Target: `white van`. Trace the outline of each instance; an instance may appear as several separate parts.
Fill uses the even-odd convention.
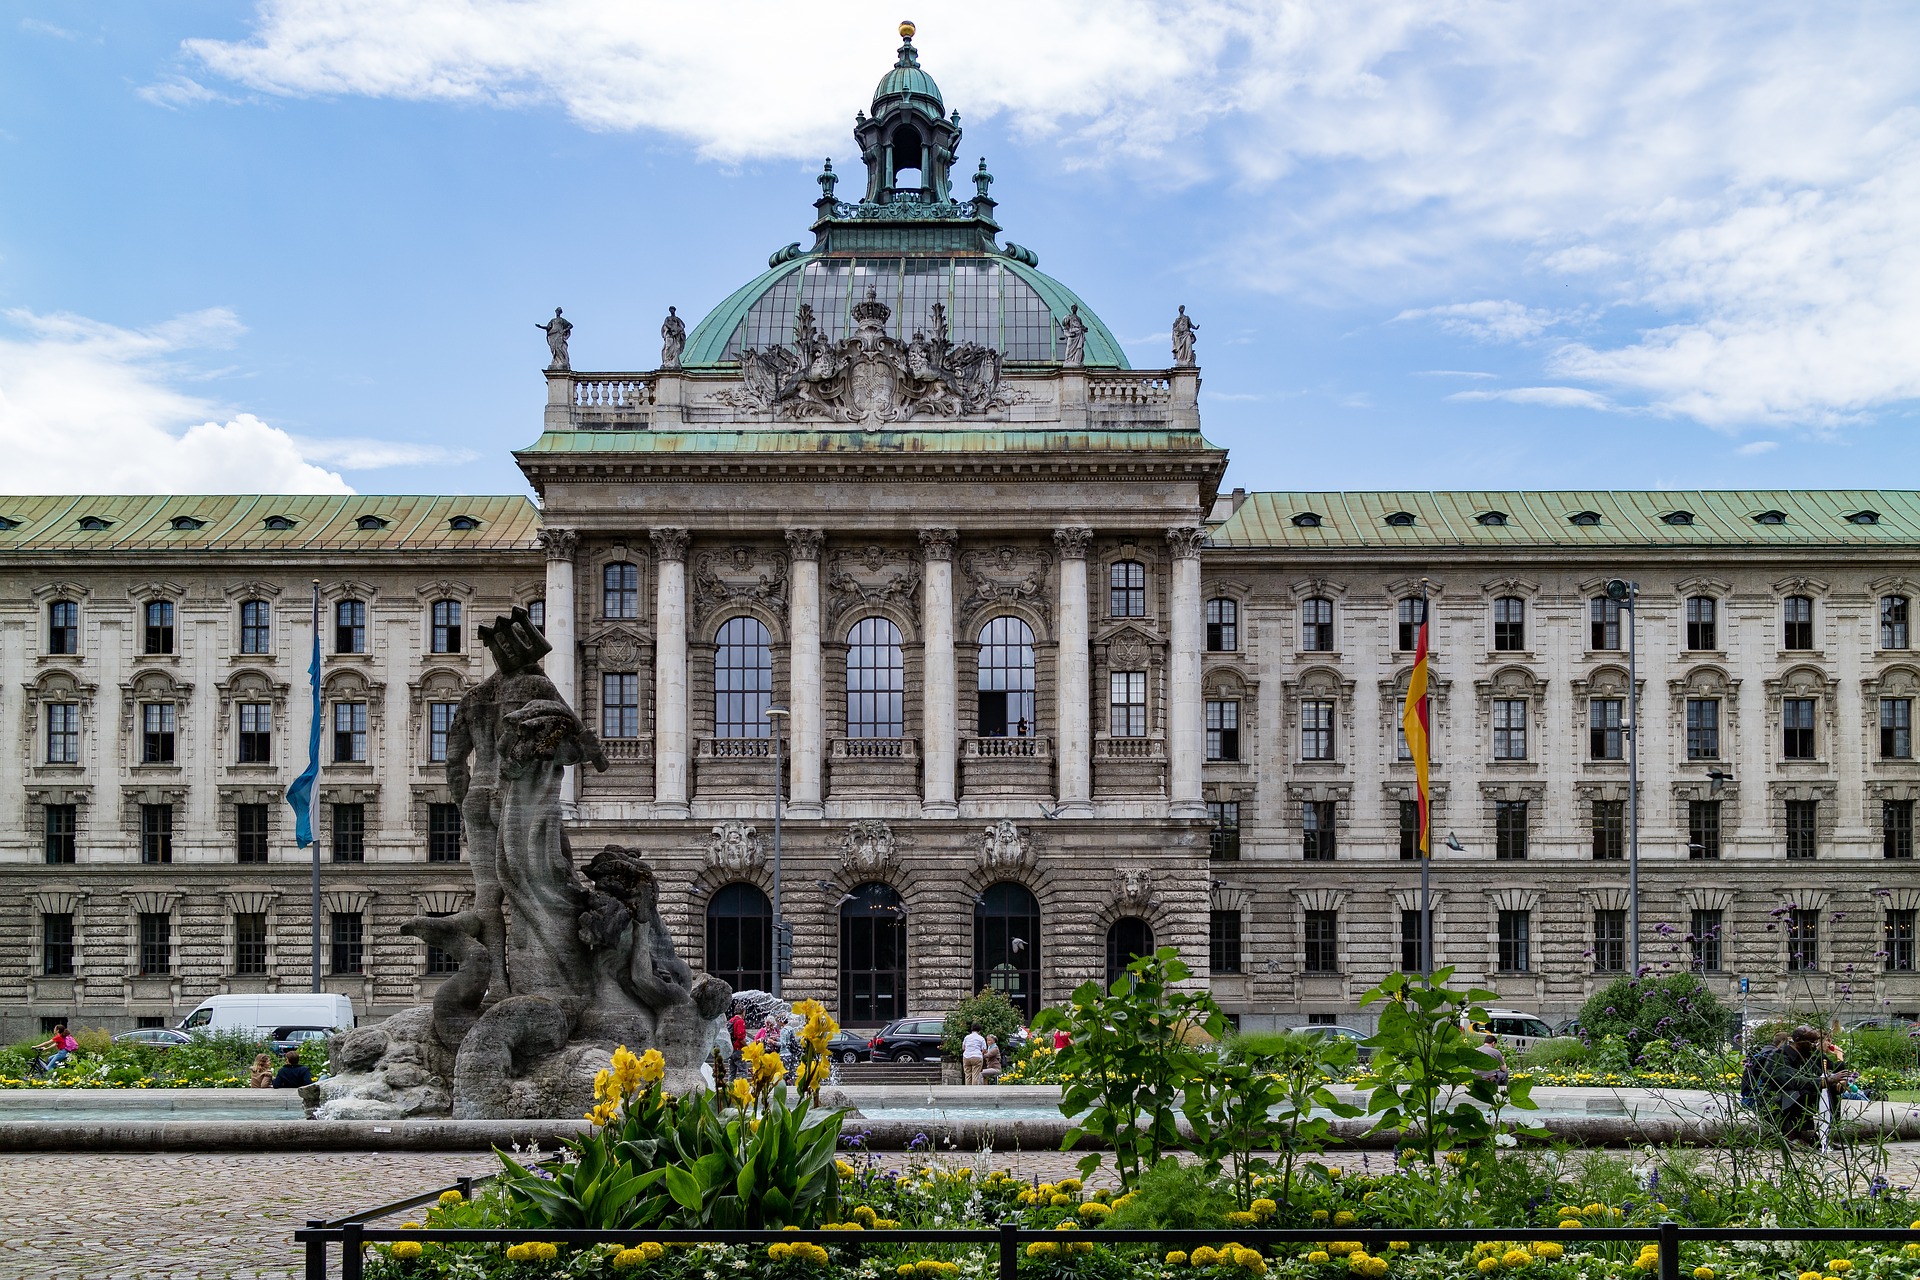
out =
[[[356,1025],[350,999],[345,993],[308,993],[218,994],[205,1000],[178,1025],[181,1031],[244,1031],[266,1037],[283,1027],[350,1028]]]

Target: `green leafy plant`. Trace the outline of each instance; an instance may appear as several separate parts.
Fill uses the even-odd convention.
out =
[[[1282,1032],[1261,1038],[1258,1056],[1246,1053],[1243,1039],[1235,1042],[1236,1053],[1207,1063],[1186,1090],[1184,1112],[1194,1135],[1190,1144],[1210,1173],[1226,1170],[1240,1209],[1248,1209],[1255,1197],[1257,1179],[1277,1168],[1280,1172],[1279,1202],[1290,1203],[1297,1163],[1304,1156],[1322,1152],[1333,1138],[1332,1118],[1357,1116],[1360,1110],[1336,1097],[1329,1085],[1355,1058],[1357,1049],[1348,1040]],[[1278,1152],[1277,1162],[1255,1152]]]
[[[984,1034],[996,1036],[1003,1049],[1003,1062],[1015,1034],[1024,1024],[1024,1018],[1003,993],[989,989],[984,989],[977,994],[960,1001],[946,1014],[942,1029],[942,1049],[950,1057],[959,1058],[965,1037],[974,1022],[980,1024]]]
[[[1716,1049],[1725,1039],[1728,1022],[1726,1010],[1699,977],[1691,973],[1678,973],[1658,978],[1629,976],[1616,979],[1590,997],[1582,1008],[1579,1020],[1584,1034],[1591,1038],[1618,1036],[1637,1051],[1649,1041],[1659,1039]]]

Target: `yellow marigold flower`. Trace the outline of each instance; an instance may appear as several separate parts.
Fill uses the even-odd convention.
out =
[[[1583,1222],[1578,1219],[1572,1218],[1562,1219],[1557,1225],[1561,1229],[1578,1229],[1584,1226]]]
[[[896,1267],[896,1275],[903,1277],[910,1277],[916,1275],[913,1263],[902,1263]]]
[[[1323,1222],[1328,1220],[1329,1214],[1327,1210],[1323,1209],[1316,1209],[1311,1212],[1311,1220],[1315,1222]]]
[[[1165,1256],[1164,1261],[1167,1265],[1174,1266],[1186,1265],[1189,1257],[1185,1251],[1175,1250],[1168,1252]]]
[[[1195,1267],[1213,1265],[1219,1261],[1220,1257],[1219,1252],[1209,1246],[1202,1246],[1192,1251],[1190,1258],[1191,1264]]]
[[[1051,1241],[1036,1241],[1027,1246],[1026,1252],[1028,1257],[1044,1257],[1054,1255],[1057,1246]]]
[[[657,1241],[645,1241],[639,1247],[646,1261],[656,1261],[664,1256],[665,1247]]]
[[[1117,1197],[1113,1198],[1111,1202],[1112,1206],[1115,1210],[1119,1210],[1134,1200],[1136,1195],[1132,1192],[1127,1192]]]
[[[1851,1261],[1845,1258],[1831,1259],[1827,1265],[1830,1272],[1843,1274],[1852,1269],[1853,1265]]]
[[[439,1204],[445,1206],[457,1205],[464,1202],[464,1195],[458,1189],[451,1189],[442,1193],[437,1200]]]
[[[416,1241],[402,1241],[394,1244],[390,1251],[392,1257],[402,1260],[408,1260],[420,1258],[424,1250],[422,1244]]]
[[[1069,1218],[1057,1224],[1054,1229],[1058,1231],[1071,1231],[1079,1229],[1079,1224],[1073,1219]]]
[[[1330,1255],[1324,1250],[1313,1250],[1307,1256],[1307,1260],[1310,1264],[1317,1265],[1324,1265],[1330,1261]]]
[[[617,1270],[628,1270],[642,1265],[648,1260],[640,1248],[634,1247],[621,1250],[612,1257],[612,1266]]]
[[[1056,1192],[1049,1199],[1049,1206],[1054,1207],[1064,1207],[1074,1204],[1073,1197],[1063,1192]]]
[[[1247,1211],[1231,1211],[1226,1216],[1228,1222],[1233,1225],[1251,1226],[1257,1222],[1256,1214]]]
[[[1268,1217],[1277,1212],[1277,1204],[1274,1200],[1266,1198],[1258,1198],[1252,1201],[1250,1208],[1252,1213],[1260,1217]]]
[[[1588,1204],[1583,1211],[1587,1216],[1593,1217],[1602,1216],[1604,1212],[1604,1207],[1597,1202]]]
[[[1357,1220],[1355,1214],[1347,1210],[1341,1210],[1334,1214],[1332,1220],[1334,1225],[1339,1226],[1351,1225]]]
[[[1501,1261],[1504,1266],[1513,1267],[1527,1266],[1532,1260],[1532,1254],[1524,1249],[1516,1248],[1509,1250],[1502,1255]]]
[[[1909,1257],[1920,1257],[1920,1243],[1910,1243],[1903,1247],[1903,1253]]]
[[[1056,1189],[1071,1194],[1078,1194],[1083,1188],[1082,1180],[1076,1177],[1070,1177],[1060,1181],[1056,1184]]]
[[[853,1219],[865,1226],[873,1228],[877,1219],[876,1211],[865,1205],[855,1206],[852,1212]]]
[[[1703,1265],[1695,1268],[1692,1273],[1695,1280],[1715,1280],[1715,1272],[1711,1267]]]
[[[526,1244],[514,1244],[508,1246],[505,1251],[505,1256],[508,1261],[515,1262],[526,1260]]]
[[[1478,1271],[1482,1274],[1489,1274],[1499,1269],[1500,1263],[1497,1258],[1489,1257],[1483,1257],[1475,1264]]]
[[[1821,1280],[1821,1273],[1816,1271],[1807,1271],[1800,1273],[1799,1280]]]
[[[1550,1241],[1540,1241],[1534,1243],[1531,1247],[1533,1254],[1537,1257],[1550,1260],[1558,1259],[1564,1255],[1564,1248],[1556,1242]],[[1710,1275],[1699,1280],[1712,1280]]]
[[[1090,1201],[1080,1206],[1078,1211],[1080,1216],[1097,1222],[1112,1213],[1110,1205],[1097,1201]],[[1250,1220],[1253,1215],[1249,1215]]]
[[[829,1260],[829,1256],[824,1246],[810,1243],[799,1247],[805,1249],[807,1260],[816,1265],[825,1265]]]
[[[400,1229],[405,1230],[423,1230],[421,1222],[402,1222]]]
[[[880,1230],[899,1230],[901,1225],[899,1221],[892,1219],[882,1218],[875,1221],[875,1227]]]
[[[1356,1253],[1363,1252],[1363,1247],[1359,1242],[1343,1241],[1329,1242],[1325,1247],[1329,1252],[1336,1256],[1345,1256]]]
[[[1265,1258],[1257,1251],[1252,1249],[1242,1249],[1235,1252],[1234,1261],[1242,1269],[1254,1275],[1266,1275],[1268,1268]]]
[[[776,1242],[768,1247],[768,1256],[770,1260],[778,1262],[787,1260],[792,1252],[792,1246],[784,1242]]]

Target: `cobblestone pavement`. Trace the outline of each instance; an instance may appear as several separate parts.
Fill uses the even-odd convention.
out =
[[[0,1280],[295,1280],[303,1273],[291,1232],[309,1218],[328,1217],[395,1200],[498,1168],[490,1153],[278,1153],[218,1155],[0,1155]],[[998,1152],[988,1157],[954,1151],[933,1157],[942,1164],[1006,1167],[1023,1178],[1057,1179],[1072,1174],[1077,1157],[1057,1152]],[[1920,1142],[1891,1145],[1889,1176],[1897,1183],[1920,1183]],[[1358,1169],[1364,1160],[1359,1152],[1340,1152],[1332,1162]],[[881,1163],[893,1166],[922,1158],[883,1152]],[[1385,1153],[1374,1152],[1365,1159],[1379,1169]]]

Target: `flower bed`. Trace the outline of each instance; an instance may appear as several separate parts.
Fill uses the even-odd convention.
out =
[[[34,1074],[32,1041],[0,1048],[0,1088],[45,1090],[108,1089],[246,1088],[250,1068],[258,1053],[271,1053],[271,1043],[251,1036],[228,1033],[197,1035],[191,1043],[169,1047],[128,1042],[114,1043],[107,1032],[94,1030],[79,1033],[80,1050],[70,1062],[45,1075]],[[317,1080],[327,1068],[327,1042],[309,1041],[301,1045],[301,1059]]]

